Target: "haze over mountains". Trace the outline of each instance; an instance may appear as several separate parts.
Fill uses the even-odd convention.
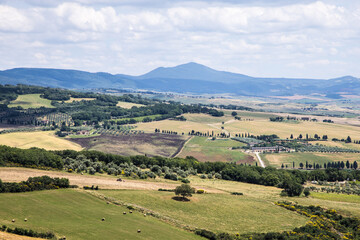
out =
[[[301,94],[323,94],[332,95],[341,93],[360,95],[360,79],[351,76],[347,76],[328,80],[316,79],[269,78],[258,78],[240,74],[215,70],[200,64],[192,62],[168,68],[160,67],[141,76],[133,76],[121,74],[114,75],[107,73],[92,73],[83,71],[55,69],[31,68],[18,68],[2,71],[0,71],[0,84],[25,84],[42,86],[57,87],[71,89],[120,88],[139,90],[137,89],[167,92],[206,94],[204,93],[212,94],[227,93],[239,95],[262,96],[275,96]]]

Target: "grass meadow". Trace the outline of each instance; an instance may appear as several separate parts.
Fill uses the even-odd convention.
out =
[[[296,226],[300,226],[304,225],[307,219],[302,216],[278,207],[269,201],[249,196],[236,196],[229,193],[205,194],[194,194],[190,202],[177,201],[173,200],[174,193],[170,192],[132,190],[105,190],[99,192],[103,195],[117,199],[123,202],[130,203],[149,209],[159,214],[174,220],[183,225],[189,226],[192,228],[202,228],[218,232],[244,233],[253,232],[261,232],[291,230]]]
[[[34,192],[20,193],[7,193],[1,194],[0,201],[0,224],[4,224],[10,227],[20,227],[43,232],[52,231],[59,237],[65,236],[69,239],[172,239],[201,239],[194,234],[172,226],[152,217],[144,217],[142,213],[136,212],[130,214],[128,210],[124,207],[109,204],[83,191],[73,190],[68,190],[50,190]],[[11,223],[12,218],[16,220],[15,223]],[[127,212],[126,216],[122,213]],[[24,222],[25,217],[28,221]],[[136,232],[140,229],[141,233]],[[101,220],[105,217],[105,221]]]
[[[41,108],[39,107],[53,108],[53,106],[51,104],[51,100],[45,99],[40,97],[40,94],[27,94],[23,95],[19,95],[17,99],[11,102],[8,106],[10,108],[19,106],[25,109],[32,108]]]
[[[179,156],[184,158],[187,156],[192,156],[196,158],[200,161],[208,161],[213,162],[217,161],[228,162],[237,162],[250,163],[254,161],[253,157],[247,154],[246,154],[239,150],[231,150],[232,147],[240,147],[245,145],[245,144],[229,139],[221,139],[211,140],[206,137],[199,137],[195,136],[188,142],[186,144]]]

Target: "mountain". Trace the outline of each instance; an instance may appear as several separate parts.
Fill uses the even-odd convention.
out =
[[[139,77],[139,79],[178,79],[199,80],[226,83],[231,83],[235,82],[239,80],[249,80],[254,78],[245,75],[228,72],[222,71],[218,71],[203,65],[194,62],[190,62],[190,63],[179,65],[175,67],[167,67],[169,68],[160,67],[150,72]]]
[[[346,76],[327,80],[321,79],[267,78],[258,78],[240,74],[222,71],[218,71],[200,64],[192,62],[180,65],[173,67],[160,67],[140,76],[132,76],[121,74],[115,75],[101,72],[95,73],[73,70],[34,68],[16,68],[4,71],[0,71],[0,84],[24,84],[75,89],[114,88],[119,88],[137,89],[167,92],[189,93],[202,94],[216,94],[227,93],[239,95],[260,96],[275,96],[301,94],[321,94],[332,95],[342,93],[360,95],[360,79],[350,76]]]

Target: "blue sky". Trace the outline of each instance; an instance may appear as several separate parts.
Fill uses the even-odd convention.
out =
[[[160,66],[173,66],[188,62],[197,62],[219,70],[230,71],[260,77],[287,77],[332,78],[347,75],[360,76],[360,1],[339,1],[333,0],[325,1],[254,0],[201,1],[156,0],[152,1],[140,0],[83,0],[73,1],[29,0],[0,0],[0,70],[18,67],[38,67],[76,69],[94,72],[104,72],[140,75]]]

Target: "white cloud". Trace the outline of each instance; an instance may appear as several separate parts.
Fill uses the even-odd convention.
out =
[[[28,18],[20,11],[15,8],[9,6],[1,5],[0,6],[0,31],[19,32],[27,32],[32,30],[33,28],[32,24],[29,18]]]

